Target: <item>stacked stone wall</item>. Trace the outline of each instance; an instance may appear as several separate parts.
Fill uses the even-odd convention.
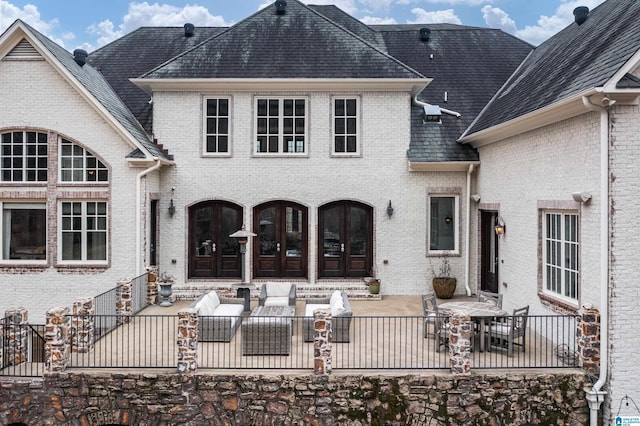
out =
[[[467,376],[454,376],[446,374],[364,376],[360,375],[220,375],[160,373],[148,374],[115,374],[49,373],[44,378],[31,381],[6,379],[0,382],[0,423],[95,425],[114,424],[145,426],[162,424],[199,425],[437,425],[512,425],[533,424],[588,425],[588,409],[583,390],[586,380],[584,373],[559,371],[552,374],[529,372],[474,374]]]

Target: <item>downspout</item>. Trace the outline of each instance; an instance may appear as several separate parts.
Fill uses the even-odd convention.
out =
[[[151,172],[161,168],[161,160],[155,157],[154,156],[155,164],[139,173],[136,178],[136,267],[135,269],[137,277],[142,274],[140,263],[141,263],[141,208],[142,210],[141,201],[141,181],[143,177]]]
[[[461,114],[457,112],[440,107],[439,107],[442,112],[449,115],[455,116],[456,118],[460,118]],[[427,106],[431,106],[433,105],[418,100],[417,95],[413,97],[413,101],[415,105],[424,107]]]
[[[586,390],[586,396],[590,409],[590,426],[597,426],[599,408],[608,392],[601,389],[607,381],[608,371],[608,281],[608,262],[609,246],[608,227],[609,219],[608,196],[609,156],[608,145],[609,129],[608,131],[609,119],[608,107],[616,102],[609,100],[605,107],[592,103],[587,96],[583,96],[582,101],[586,108],[600,113],[600,236],[600,244],[601,248],[600,255],[600,315],[601,319],[600,370],[598,379],[591,389]]]
[[[470,232],[471,234],[470,225],[470,218],[471,206],[470,208],[471,200],[470,196],[471,184],[471,175],[474,169],[474,165],[470,164],[468,169],[466,181],[466,227],[465,250],[465,288],[467,296],[471,296],[471,291],[469,283],[470,277]]]

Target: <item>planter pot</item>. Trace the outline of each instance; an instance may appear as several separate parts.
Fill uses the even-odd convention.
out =
[[[380,283],[370,283],[368,287],[370,295],[371,294],[379,294],[380,290]]]
[[[450,299],[453,295],[455,291],[457,283],[456,278],[433,278],[432,283],[433,288],[435,293],[438,298],[443,299]]]
[[[159,289],[158,293],[160,300],[159,306],[165,307],[172,306],[171,298],[172,292],[172,283],[162,282],[159,285]]]

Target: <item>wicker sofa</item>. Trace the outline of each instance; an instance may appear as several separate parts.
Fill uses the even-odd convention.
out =
[[[211,291],[202,295],[188,307],[198,310],[199,322],[199,335],[198,340],[205,342],[230,342],[243,319],[244,303],[244,298],[235,298],[219,297],[215,291]]]
[[[313,341],[314,333],[314,319],[313,312],[317,309],[330,309],[332,312],[332,342],[350,342],[350,325],[353,314],[346,292],[335,291],[330,297],[320,298],[312,298],[306,299],[305,311],[305,315],[303,319],[303,337],[305,342],[309,342]]]

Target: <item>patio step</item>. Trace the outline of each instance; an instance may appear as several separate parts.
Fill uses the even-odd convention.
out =
[[[296,283],[297,289],[297,300],[303,300],[309,298],[329,297],[333,291],[337,290],[346,292],[350,300],[382,300],[381,294],[370,294],[367,286],[363,283],[344,283],[333,282],[335,283],[317,284]],[[208,291],[216,290],[220,296],[231,297],[235,297],[238,288],[238,284],[227,283],[203,282],[202,283],[174,284],[172,289],[173,293],[172,298],[179,300],[194,300],[202,294]],[[265,282],[254,284],[256,288],[251,291],[251,299],[257,299],[260,288]]]

